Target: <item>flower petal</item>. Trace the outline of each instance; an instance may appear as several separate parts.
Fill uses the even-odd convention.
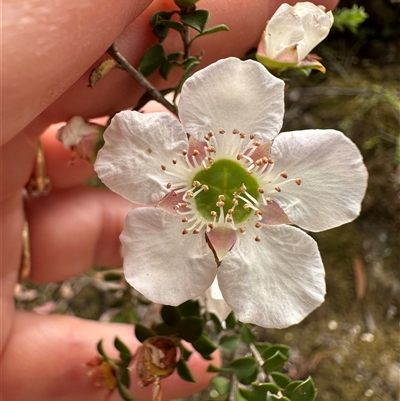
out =
[[[231,311],[231,309],[225,301],[219,288],[218,281],[216,277],[214,281],[211,286],[201,298],[205,305],[208,312],[214,313],[221,321],[225,320],[228,315]]]
[[[271,201],[271,202],[260,208],[262,212],[261,224],[269,225],[273,225],[290,224],[291,222],[288,217],[279,205],[275,201]]]
[[[295,51],[294,57],[283,57],[283,54],[287,53],[288,49],[292,49],[296,50],[297,44],[304,38],[304,30],[302,24],[301,18],[294,12],[293,7],[287,4],[282,4],[268,23],[264,34],[265,44],[265,54],[267,58],[289,62],[299,62],[297,51]]]
[[[298,323],[323,302],[325,291],[324,270],[316,242],[310,237],[299,229],[289,226],[264,226],[256,232],[261,238],[261,242],[256,242],[249,232],[239,237],[234,249],[226,256],[218,269],[218,280],[221,291],[227,303],[236,313],[240,321],[247,323],[253,323],[264,327],[277,328],[283,328]]]
[[[132,210],[128,215],[120,238],[123,245],[124,259],[124,271],[127,282],[151,301],[158,303],[177,306],[187,300],[202,295],[210,287],[216,275],[216,264],[213,254],[206,243],[204,235],[182,234],[182,223],[179,216],[175,216],[157,208],[140,208]]]
[[[131,201],[148,204],[158,201],[167,194],[166,183],[172,179],[161,169],[161,164],[172,168],[172,159],[188,148],[187,137],[179,122],[168,113],[160,113],[144,114],[132,111],[123,111],[116,115],[104,134],[105,144],[99,152],[95,165],[95,169],[100,178],[110,189]]]
[[[306,130],[281,133],[276,139],[272,147],[271,157],[274,161],[274,172],[286,171],[289,178],[301,178],[301,185],[297,185],[294,181],[281,184],[281,192],[275,193],[274,198],[288,216],[291,222],[307,230],[314,231],[321,231],[338,226],[353,220],[358,216],[367,185],[368,174],[360,153],[354,143],[339,131],[331,130]]]
[[[304,39],[299,43],[298,52],[299,61],[304,59],[309,54],[311,50],[327,37],[333,23],[333,17],[332,12],[325,12],[324,7],[321,7],[309,2],[298,2],[293,8],[295,13],[301,17],[304,30]]]
[[[229,58],[218,61],[198,72],[186,81],[183,87],[179,105],[180,119],[185,130],[190,134],[196,136],[200,139],[211,130],[218,136],[218,131],[221,127],[229,134],[235,129],[248,134],[256,134],[258,140],[264,142],[276,136],[282,126],[283,112],[283,92],[284,82],[276,78],[258,63],[250,60],[244,62],[234,58]]]
[[[206,235],[219,261],[223,259],[229,251],[234,245],[236,241],[236,232],[230,228],[224,227],[216,227],[208,232]]]

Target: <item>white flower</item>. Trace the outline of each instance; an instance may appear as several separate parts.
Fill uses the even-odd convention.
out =
[[[95,156],[95,150],[97,143],[101,137],[101,135],[104,131],[104,126],[97,124],[88,122],[80,116],[74,116],[68,121],[66,125],[59,129],[56,136],[59,141],[62,142],[65,148],[71,149],[82,159],[93,161]]]
[[[276,68],[289,67],[305,67],[317,69],[325,71],[324,67],[317,61],[316,56],[310,55],[311,50],[327,36],[333,23],[333,16],[331,11],[326,12],[325,7],[316,5],[309,2],[300,2],[292,6],[286,4],[282,4],[267,24],[266,28],[257,50],[257,59],[268,67]]]
[[[136,203],[151,204],[158,201],[157,206],[136,208],[128,214],[121,237],[124,255],[124,269],[127,281],[153,302],[174,305],[201,295],[210,287],[216,276],[223,297],[241,321],[268,327],[285,327],[299,322],[323,302],[325,291],[324,270],[316,242],[300,229],[286,223],[290,223],[311,231],[320,231],[349,222],[358,215],[366,187],[367,173],[358,149],[346,136],[336,130],[310,130],[279,133],[283,117],[283,82],[272,76],[260,63],[229,58],[215,63],[195,74],[184,83],[179,106],[180,122],[167,113],[144,114],[128,111],[117,114],[105,132],[105,145],[99,152],[95,168],[103,182],[115,192]]]

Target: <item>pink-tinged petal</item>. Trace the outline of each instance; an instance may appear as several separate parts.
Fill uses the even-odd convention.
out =
[[[217,227],[209,231],[207,234],[206,234],[212,248],[216,254],[218,260],[221,261],[235,244],[237,235],[235,231],[229,228],[223,227]]]
[[[271,157],[274,161],[274,169],[270,175],[275,175],[282,171],[287,172],[288,177],[275,184],[281,188],[281,192],[275,192],[271,197],[277,202],[287,215],[292,223],[311,231],[321,231],[341,225],[354,220],[359,214],[362,200],[366,191],[368,174],[360,153],[354,143],[339,131],[331,130],[305,130],[282,133],[276,138],[272,147]],[[291,179],[300,178],[297,182]]]
[[[206,142],[202,140],[198,139],[193,136],[189,136],[188,159],[191,164],[195,167],[200,164],[205,159],[206,155],[205,147],[207,146]]]
[[[182,234],[183,224],[178,216],[167,213],[161,209],[144,207],[132,210],[128,215],[120,238],[123,245],[124,263],[124,271],[127,282],[151,301],[157,303],[176,306],[188,300],[202,295],[212,283],[216,275],[217,266],[213,255],[205,240],[204,234]]]
[[[283,210],[275,201],[271,200],[271,202],[264,206],[259,209],[262,211],[262,216],[261,223],[266,225],[270,225],[291,224],[290,220],[286,214]]]
[[[271,143],[273,142],[268,142],[266,143],[261,145],[257,147],[256,148],[254,152],[252,153],[250,157],[253,161],[254,162],[265,157],[269,158],[270,157],[271,149]]]
[[[221,321],[225,320],[228,315],[231,311],[231,309],[225,301],[219,288],[218,281],[216,277],[214,282],[204,295],[200,298],[205,305],[207,311],[215,314]]]
[[[218,269],[217,277],[221,291],[225,300],[237,315],[239,320],[246,323],[251,323],[270,328],[283,328],[298,323],[302,320],[323,302],[325,293],[324,269],[316,242],[302,231],[294,227],[284,225],[280,226],[264,226],[256,231],[261,240],[257,243],[249,231],[239,237],[235,246],[224,259]]]
[[[183,192],[177,193],[173,192],[169,192],[156,206],[162,209],[166,212],[177,215],[176,214],[176,208],[179,204],[183,204],[184,202],[182,198],[183,197],[185,193]],[[186,211],[189,209],[180,207],[179,210],[182,211]]]
[[[220,60],[198,72],[186,81],[183,87],[179,105],[179,112],[183,127],[188,133],[202,139],[210,130],[218,137],[218,132],[222,127],[229,136],[234,129],[250,134],[256,134],[256,139],[264,142],[273,138],[279,131],[282,125],[283,113],[283,95],[284,83],[272,75],[259,63],[249,60],[244,62],[234,58]]]
[[[185,172],[183,168],[178,170],[171,160],[178,156],[182,157],[182,151],[187,150],[188,144],[186,135],[179,122],[168,113],[160,113],[144,114],[132,111],[122,111],[115,116],[104,134],[105,144],[99,152],[95,165],[95,169],[100,178],[110,189],[131,201],[139,203],[150,204],[160,200],[169,192],[165,184],[179,178],[170,177],[160,166],[164,165],[169,169]]]

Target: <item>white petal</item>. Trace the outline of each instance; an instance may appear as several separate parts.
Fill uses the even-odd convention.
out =
[[[275,161],[273,174],[286,171],[289,178],[301,178],[301,185],[297,185],[293,182],[281,185],[281,192],[274,195],[273,199],[277,201],[289,218],[291,222],[305,229],[313,231],[320,231],[335,227],[351,221],[358,216],[367,185],[368,174],[360,153],[354,143],[339,131],[331,130],[306,130],[281,133],[276,139],[272,147],[271,158]]]
[[[304,30],[302,24],[301,18],[294,12],[293,7],[287,4],[282,4],[267,24],[265,35],[265,40],[266,56],[271,59],[277,59],[278,55],[285,49],[295,46],[304,38]],[[292,60],[292,62],[296,62],[300,59]]]
[[[228,305],[223,298],[222,294],[220,291],[217,278],[216,277],[212,285],[201,298],[206,306],[207,311],[215,314],[221,321],[225,320],[228,315],[231,311],[231,309]]]
[[[161,165],[172,166],[172,159],[188,148],[187,137],[179,122],[168,113],[154,113],[144,114],[132,111],[122,111],[115,116],[104,134],[105,144],[99,152],[95,165],[95,169],[100,178],[110,189],[131,201],[148,204],[159,201],[168,191],[165,185],[173,180],[161,169]]]
[[[272,75],[259,63],[250,60],[244,61],[234,58],[229,58],[218,61],[198,72],[186,81],[183,87],[179,107],[180,118],[184,128],[188,133],[196,136],[200,139],[211,130],[218,136],[218,131],[221,127],[230,135],[233,129],[237,129],[248,134],[256,134],[257,139],[265,142],[275,136],[281,128],[283,115],[283,93],[284,83]]]
[[[81,142],[83,138],[89,135],[96,137],[104,130],[104,127],[97,124],[87,122],[83,117],[79,116],[74,116],[68,121],[66,125],[59,129],[56,136],[59,141],[63,143],[66,148],[70,148],[77,145]]]
[[[324,270],[316,242],[310,237],[299,229],[289,226],[265,226],[256,232],[261,238],[261,242],[256,242],[249,232],[241,236],[234,248],[223,260],[218,270],[218,277],[219,285],[225,300],[234,311],[242,322],[253,323],[264,327],[277,328],[283,328],[298,323],[323,302],[325,291]]]
[[[299,43],[298,52],[299,60],[303,60],[311,51],[315,46],[319,44],[322,40],[326,38],[333,23],[333,16],[331,12],[326,12],[320,7],[308,2],[298,3],[294,6],[294,11],[301,17],[304,30],[304,39]]]
[[[128,215],[120,238],[123,245],[124,263],[124,271],[127,282],[151,301],[158,303],[176,306],[188,300],[201,295],[211,286],[216,274],[216,263],[211,251],[206,243],[204,235],[182,234],[183,224],[178,216],[172,215],[158,208],[140,208],[132,210]]]

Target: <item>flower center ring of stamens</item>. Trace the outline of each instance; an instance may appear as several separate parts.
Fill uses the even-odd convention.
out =
[[[202,191],[195,196],[194,200],[197,210],[205,220],[214,221],[214,211],[219,215],[223,210],[223,215],[227,217],[228,222],[242,223],[252,213],[252,209],[246,206],[245,199],[249,199],[248,203],[254,204],[254,200],[258,200],[260,195],[258,191],[259,185],[254,177],[246,171],[242,164],[232,160],[226,159],[220,159],[211,164],[210,168],[199,171],[195,176],[193,180],[207,186],[207,191]]]

